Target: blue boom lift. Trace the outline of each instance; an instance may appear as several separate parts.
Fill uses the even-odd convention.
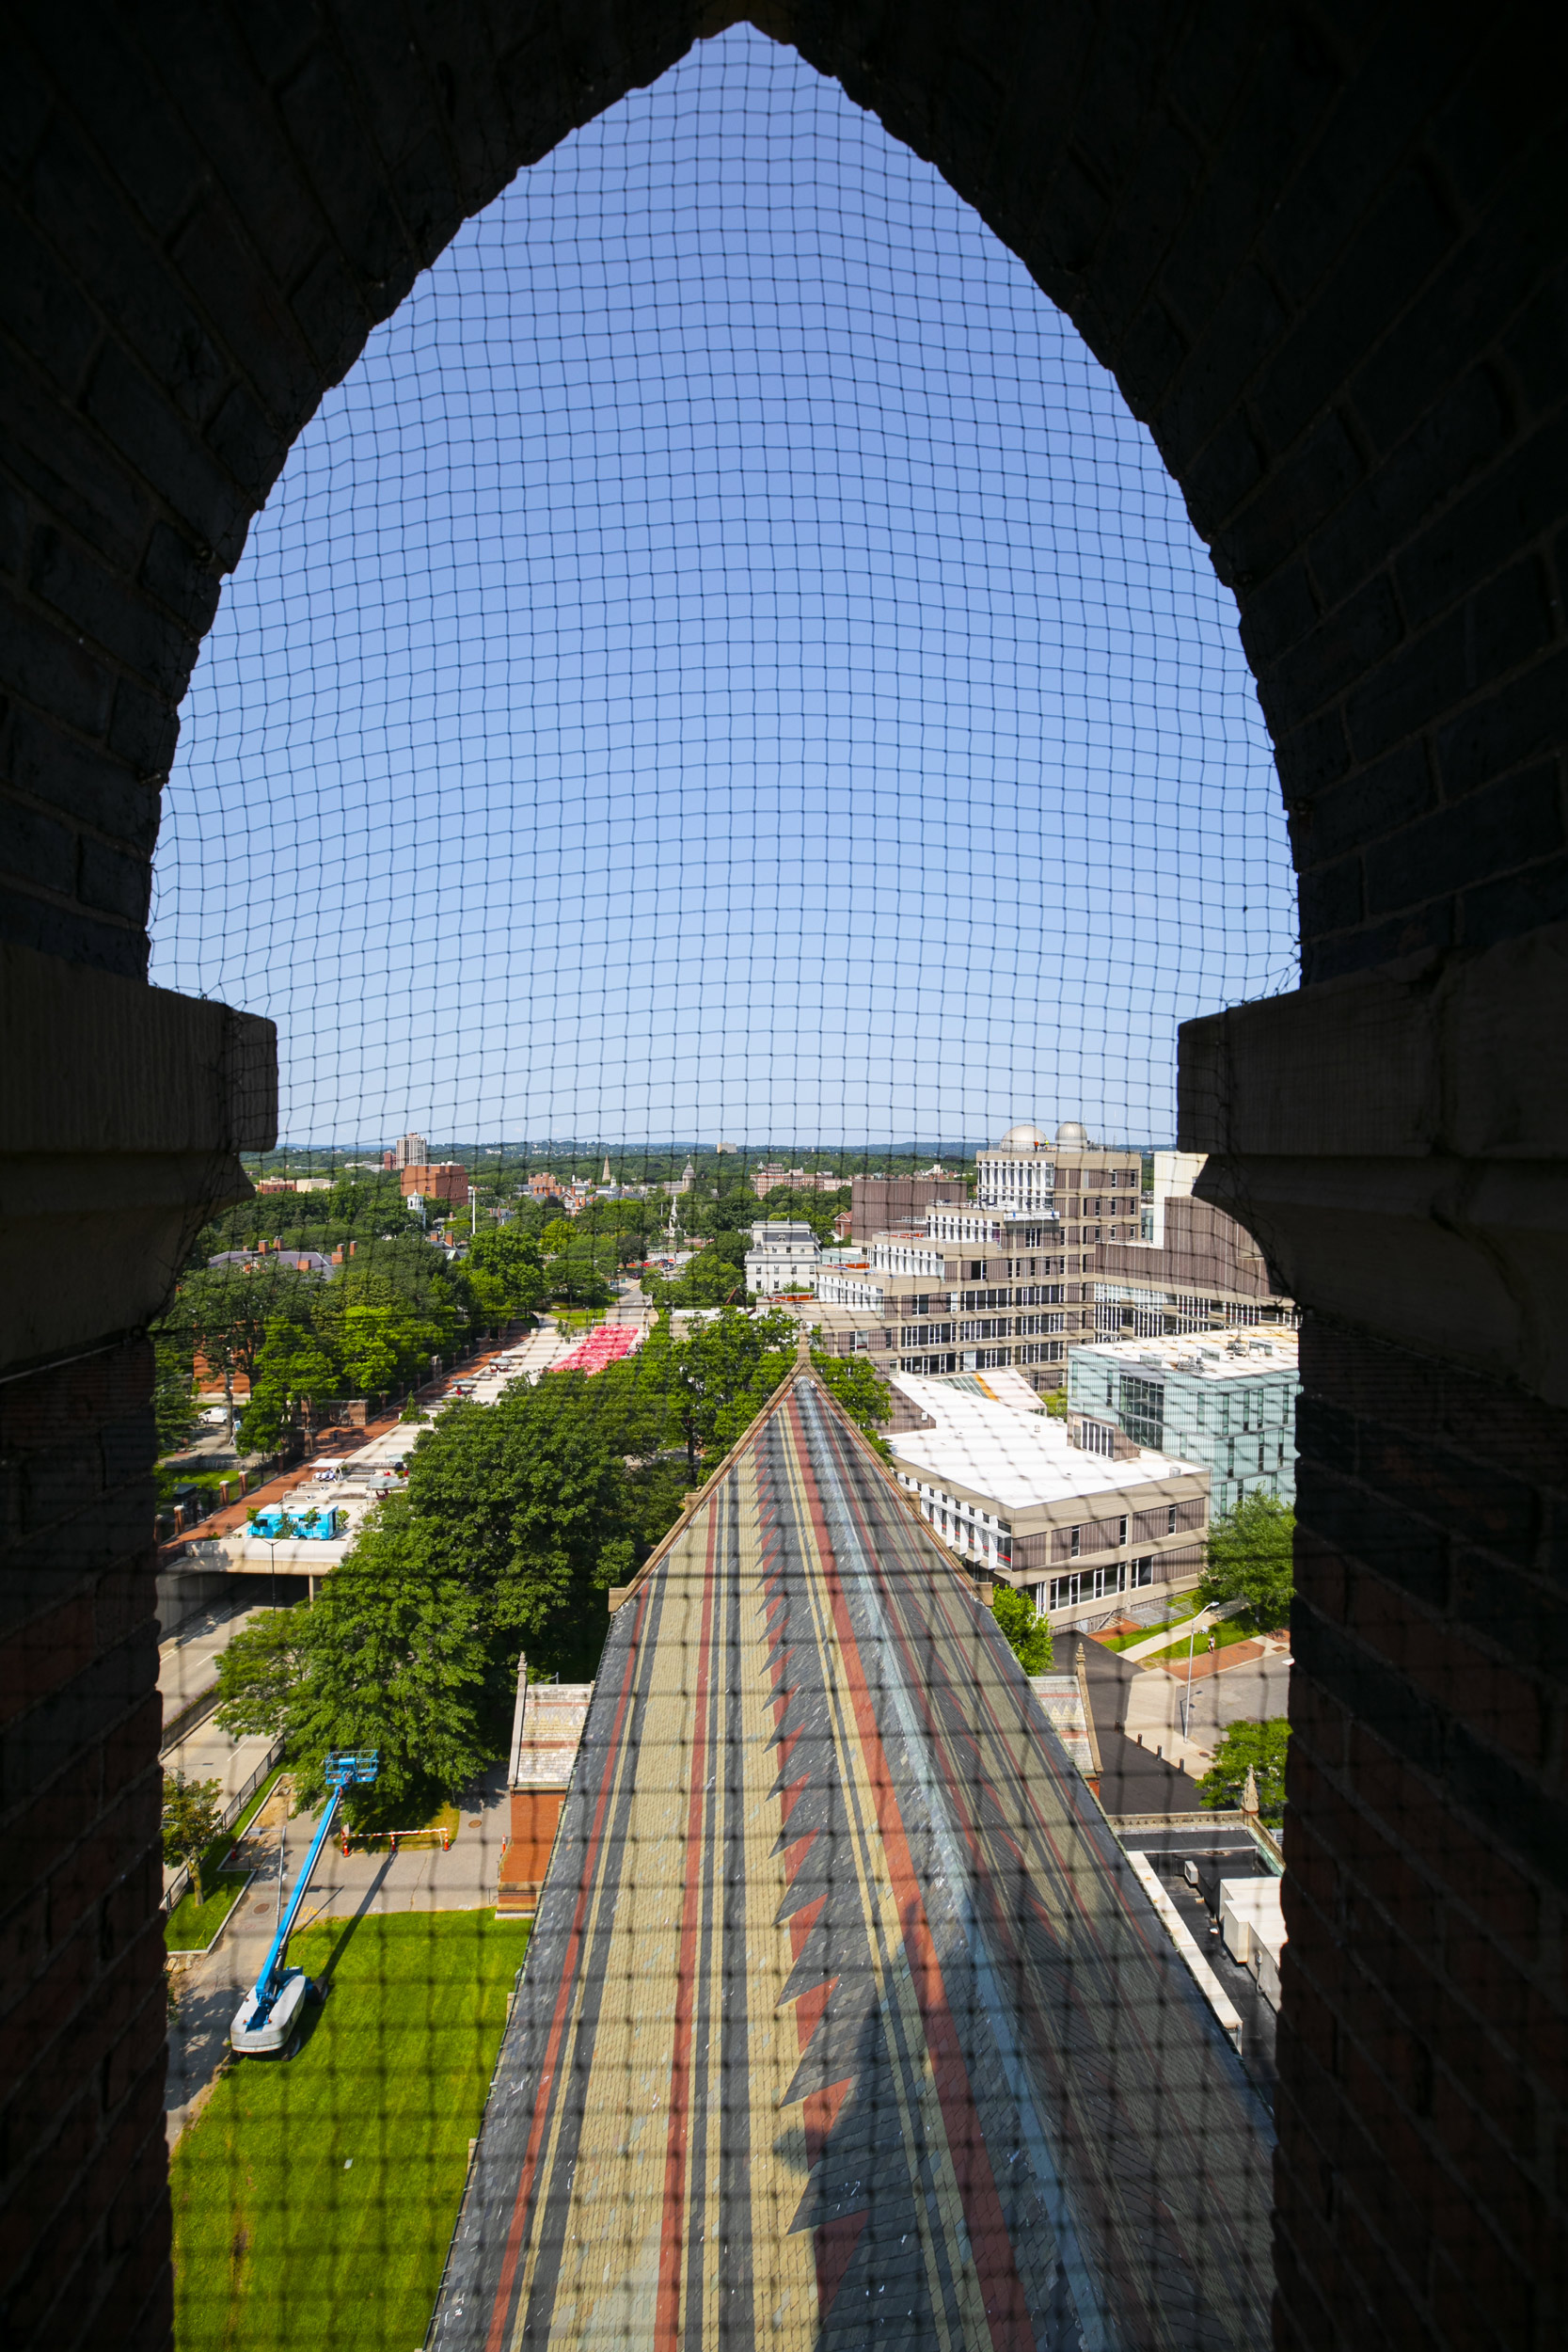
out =
[[[255,1986],[248,1992],[232,2020],[230,2037],[232,2048],[240,2055],[267,2056],[285,2054],[298,2026],[305,1999],[318,1990],[302,1970],[286,1965],[287,1942],[315,1864],[331,1829],[347,1787],[373,1784],[378,1772],[378,1750],[331,1751],[326,1759],[325,1777],[331,1795]]]

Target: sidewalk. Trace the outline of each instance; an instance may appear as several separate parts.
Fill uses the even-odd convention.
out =
[[[1267,1640],[1233,1645],[1229,1650],[1194,1655],[1189,1733],[1181,1734],[1181,1710],[1187,1689],[1185,1657],[1179,1665],[1153,1661],[1135,1669],[1127,1692],[1125,1728],[1128,1739],[1196,1775],[1209,1771],[1222,1731],[1237,1721],[1268,1719],[1287,1712],[1291,1660],[1286,1645]]]

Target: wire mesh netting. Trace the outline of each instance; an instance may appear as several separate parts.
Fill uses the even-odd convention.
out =
[[[1275,1860],[1287,1659],[1262,1563],[1288,1561],[1295,1359],[1289,1307],[1174,1149],[1176,1025],[1295,982],[1294,898],[1280,797],[1234,613],[1148,436],[1070,325],[954,192],[795,56],[737,28],[527,169],[427,272],[300,437],[226,593],[189,693],[158,857],[153,978],[274,1018],[283,1075],[279,1144],[195,1247],[158,1338],[165,1534],[190,1534],[163,1609],[178,2309],[182,2345],[868,2343],[893,2310],[912,2343],[1112,2341],[1158,2305],[1171,2343],[1253,2342],[1264,2325]],[[1121,1644],[1182,1663],[1132,1704],[1098,1685]],[[1255,1581],[1229,1619],[1193,1613],[1227,1540]],[[375,1755],[330,1819],[332,1756]]]

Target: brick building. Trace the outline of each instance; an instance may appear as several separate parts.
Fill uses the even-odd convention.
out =
[[[927,1208],[939,1200],[961,1203],[968,1196],[962,1178],[926,1176],[894,1177],[856,1174],[850,1179],[851,1198],[847,1236],[859,1242],[869,1242],[876,1233],[893,1227],[921,1222]]]
[[[405,1200],[416,1194],[424,1200],[467,1203],[469,1181],[466,1168],[462,1163],[410,1163],[404,1164],[400,1172],[401,1194]]]

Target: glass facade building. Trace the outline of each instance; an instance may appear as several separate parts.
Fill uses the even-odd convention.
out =
[[[1295,1331],[1276,1327],[1240,1332],[1222,1343],[1182,1341],[1162,1345],[1137,1341],[1073,1348],[1069,1360],[1068,1405],[1077,1442],[1086,1450],[1114,1456],[1132,1448],[1157,1451],[1203,1467],[1210,1472],[1212,1511],[1217,1517],[1250,1493],[1266,1492],[1290,1504],[1294,1501],[1295,1401],[1299,1387]]]

